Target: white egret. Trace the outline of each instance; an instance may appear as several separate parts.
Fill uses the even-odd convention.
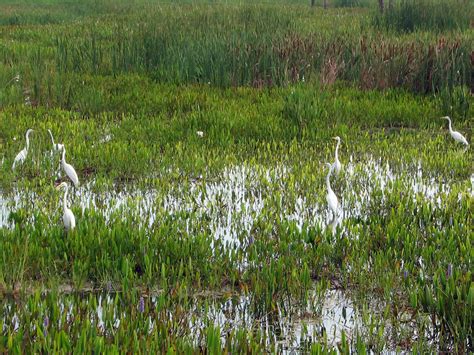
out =
[[[65,182],[63,182],[55,188],[58,190],[64,187],[63,206],[63,223],[66,230],[67,231],[69,231],[75,228],[75,218],[73,212],[68,208],[67,203],[67,197],[69,185]]]
[[[325,163],[329,170],[326,179],[327,193],[326,197],[329,209],[331,210],[333,214],[335,219],[337,218],[338,200],[336,195],[332,189],[330,183],[330,177],[334,166],[329,163]]]
[[[338,151],[340,144],[341,141],[339,136],[333,137],[337,142],[335,152],[335,160],[333,164],[333,168],[337,176],[340,173],[342,166],[339,160],[338,155]]]
[[[66,150],[64,146],[62,152],[62,156],[61,165],[64,171],[73,183],[76,188],[79,186],[79,181],[78,176],[75,170],[72,165],[68,164],[65,159]]]
[[[337,216],[334,216],[332,220],[330,220],[327,226],[327,228],[330,228],[333,235],[335,234],[337,230],[337,226],[339,225],[340,221],[341,220],[335,217]]]
[[[467,146],[469,145],[468,141],[467,140],[461,133],[457,131],[453,131],[452,126],[451,120],[449,116],[445,116],[441,118],[444,119],[448,120],[449,124],[449,132],[452,137],[455,141],[463,144]]]
[[[29,137],[30,133],[34,131],[33,129],[28,129],[26,133],[26,144],[25,148],[20,151],[16,156],[13,163],[12,169],[14,170],[17,164],[22,164],[25,160],[26,159],[29,147]]]
[[[52,133],[50,129],[48,129],[48,130],[51,140],[53,147],[53,151],[62,151],[64,149],[64,145],[59,143],[55,143],[54,140]]]

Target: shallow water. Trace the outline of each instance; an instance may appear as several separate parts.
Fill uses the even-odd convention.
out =
[[[306,345],[325,336],[329,345],[334,346],[341,341],[343,331],[349,339],[356,333],[358,328],[363,326],[362,319],[350,298],[342,290],[329,290],[321,297],[313,294],[308,305],[300,309],[279,309],[275,314],[263,313],[265,314],[254,313],[252,309],[252,296],[245,296],[214,303],[203,313],[199,308],[194,308],[189,327],[193,333],[197,333],[207,325],[212,324],[219,327],[224,333],[233,329],[240,328],[259,331],[264,334],[267,341],[266,345],[277,344],[281,351],[288,351],[303,350]]]
[[[106,189],[96,188],[94,180],[84,184],[77,190],[71,192],[68,200],[71,208],[75,211],[78,224],[81,217],[77,212],[79,207],[83,214],[87,209],[101,214],[107,223],[113,223],[115,218],[131,218],[142,228],[151,229],[167,216],[173,218],[183,226],[185,234],[200,232],[199,228],[231,247],[240,247],[242,242],[250,240],[255,221],[272,215],[280,221],[294,222],[299,230],[311,227],[329,228],[335,232],[338,225],[343,225],[344,220],[349,218],[366,219],[374,204],[382,205],[395,186],[401,186],[416,199],[428,200],[436,208],[442,207],[444,197],[452,193],[449,185],[424,176],[421,164],[409,174],[396,173],[387,163],[371,158],[362,163],[356,162],[351,157],[340,176],[331,178],[331,184],[339,199],[339,216],[335,220],[326,207],[324,179],[309,194],[296,182],[291,186],[291,170],[283,165],[270,168],[244,165],[227,167],[215,179],[208,181],[197,179],[173,186],[170,190],[151,189],[146,191],[129,186],[116,186]],[[0,228],[13,228],[13,222],[8,219],[11,212],[23,209],[28,213],[30,223],[34,223],[33,209],[43,211],[53,223],[60,223],[62,192],[44,196],[36,191],[14,191],[7,194],[0,191]]]
[[[473,194],[474,175],[470,177],[471,182],[466,191],[460,193],[449,184],[425,174],[421,165],[404,172],[404,167],[396,169],[380,160],[370,158],[362,162],[355,162],[351,157],[340,176],[331,179],[332,186],[339,198],[341,206],[338,218],[332,219],[326,208],[324,175],[320,175],[309,187],[296,179],[292,170],[285,166],[270,167],[241,165],[228,167],[212,179],[190,179],[167,188],[137,189],[129,185],[103,188],[93,181],[86,182],[76,191],[71,191],[69,198],[78,223],[91,211],[100,215],[108,224],[118,220],[130,219],[132,224],[151,231],[169,218],[185,233],[192,235],[203,232],[231,248],[245,247],[253,241],[253,229],[262,221],[270,225],[283,222],[292,223],[301,231],[308,228],[329,228],[333,233],[341,233],[356,238],[345,231],[345,223],[349,218],[363,221],[373,213],[377,213],[393,192],[401,192],[416,202],[430,203],[433,209],[442,208],[445,199],[455,193],[459,199]],[[341,339],[343,331],[350,340],[361,333],[367,334],[367,323],[372,320],[386,332],[398,334],[400,327],[390,325],[381,314],[382,306],[368,300],[364,305],[357,304],[345,293],[339,290],[330,290],[322,298],[314,293],[308,306],[289,305],[275,313],[268,314],[256,312],[252,295],[236,296],[229,299],[210,298],[207,308],[199,300],[186,314],[187,328],[191,330],[187,336],[198,346],[202,338],[201,330],[210,324],[218,325],[223,332],[240,327],[265,334],[268,344],[277,344],[280,352],[304,351],[311,341],[326,338],[329,345],[336,345]],[[62,193],[53,190],[44,192],[29,190],[22,193],[15,189],[8,194],[0,191],[0,228],[14,228],[14,222],[8,218],[9,214],[20,210],[24,212],[30,225],[35,223],[34,211],[42,211],[52,226],[60,225]],[[100,329],[104,329],[103,307],[112,301],[110,296],[98,295],[98,305],[92,315]],[[4,327],[18,328],[20,320],[16,314],[6,310]],[[72,319],[74,310],[67,298],[59,307]],[[117,308],[113,327],[118,328],[127,311]],[[406,321],[403,331],[416,338],[415,326]],[[154,308],[156,296],[146,301]],[[420,273],[424,272],[423,261],[420,256]],[[149,318],[150,329],[154,326],[154,320]],[[392,349],[388,342],[385,349]],[[174,316],[170,309],[170,319]]]
[[[184,336],[196,346],[202,345],[206,329],[209,325],[218,326],[223,340],[228,332],[237,329],[243,329],[253,333],[258,332],[264,335],[265,346],[276,345],[278,352],[289,353],[308,350],[308,346],[314,341],[323,342],[330,346],[337,346],[344,334],[349,341],[353,340],[359,335],[366,334],[369,327],[378,323],[387,334],[386,351],[395,346],[388,341],[389,333],[393,331],[388,320],[382,322],[381,307],[374,306],[375,302],[359,305],[351,299],[350,295],[341,290],[328,290],[320,294],[315,291],[310,294],[308,304],[304,306],[292,306],[288,304],[274,312],[269,313],[256,310],[251,295],[226,298],[208,296],[204,299],[196,295],[187,311],[171,309],[166,309],[165,320],[179,323]],[[89,297],[80,307],[87,305],[87,313],[92,324],[103,334],[114,334],[124,320],[130,317],[131,307],[118,302],[114,304],[115,294],[100,294],[94,296],[96,301],[91,303]],[[3,300],[3,332],[18,330],[22,325],[21,315],[18,310],[24,311],[22,306],[11,301]],[[57,320],[57,324],[49,323],[48,327],[62,327],[61,321],[74,322],[79,302],[73,295],[65,295],[57,299],[60,314],[65,314],[65,318]],[[164,320],[154,315],[158,305],[158,296],[144,297],[144,306],[141,310],[139,304],[132,306],[137,308],[137,313],[144,313],[148,327],[147,331],[151,333],[157,322]],[[104,315],[107,311],[109,316]],[[35,327],[33,322],[31,327]]]

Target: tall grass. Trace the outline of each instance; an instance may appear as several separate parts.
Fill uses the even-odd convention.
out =
[[[48,87],[59,75],[63,81],[70,73],[98,75],[117,75],[125,73],[141,73],[161,83],[201,83],[220,87],[239,86],[282,86],[297,82],[312,80],[328,85],[340,80],[368,89],[382,89],[400,87],[419,93],[435,92],[447,87],[469,86],[471,78],[470,52],[473,42],[472,37],[462,33],[438,38],[432,35],[402,39],[380,33],[350,33],[350,26],[360,26],[358,20],[343,20],[341,27],[331,28],[326,23],[321,31],[313,25],[307,25],[308,21],[326,21],[318,19],[324,12],[310,16],[299,10],[290,13],[286,8],[262,6],[227,6],[205,7],[192,5],[189,9],[178,6],[156,8],[117,20],[94,23],[86,27],[81,26],[56,34],[53,43],[40,47],[5,48],[1,54],[6,60],[15,61],[23,55],[31,59],[26,62],[16,62],[15,66],[31,73],[38,64],[43,67],[43,77],[31,75],[27,77],[39,82],[35,84],[43,93],[51,91]]]
[[[208,24],[214,31],[196,27],[193,32],[184,30],[177,19],[175,23],[164,28],[148,27],[129,29],[121,27],[116,29],[108,40],[99,40],[101,34],[93,30],[84,38],[76,40],[70,37],[57,38],[57,66],[64,72],[74,71],[107,75],[131,72],[144,72],[158,82],[189,83],[207,83],[222,87],[246,85],[256,87],[282,85],[313,79],[329,85],[338,80],[343,80],[368,89],[402,87],[415,92],[427,93],[447,87],[470,85],[470,46],[473,42],[462,37],[450,37],[438,41],[415,39],[402,41],[381,35],[357,37],[335,37],[317,33],[302,35],[292,28],[288,20],[265,27],[262,21],[238,22],[235,26],[246,29],[239,33],[213,20]],[[265,13],[262,17],[273,18]]]
[[[299,6],[255,5],[159,5],[140,1],[134,8],[119,3],[114,7],[107,3],[97,5],[97,14],[88,13],[78,21],[52,24],[37,27],[34,34],[26,27],[20,26],[14,31],[5,30],[5,37],[0,48],[0,60],[7,65],[0,73],[0,82],[7,82],[13,73],[22,74],[24,90],[31,91],[36,101],[42,100],[58,89],[66,95],[71,75],[120,75],[126,73],[138,73],[160,83],[198,83],[221,87],[242,86],[262,87],[283,86],[302,81],[315,81],[327,86],[341,81],[367,89],[383,89],[399,87],[418,93],[436,92],[461,86],[471,87],[471,49],[474,42],[469,30],[440,36],[430,33],[414,36],[399,37],[390,33],[376,32],[368,25],[368,12],[354,13],[349,10],[312,10]],[[57,12],[59,19],[68,12],[63,9]],[[113,16],[103,15],[100,9],[107,9]],[[8,92],[1,95],[12,97]]]
[[[399,32],[413,32],[418,30],[442,32],[448,30],[464,30],[468,28],[473,17],[473,11],[474,7],[472,2],[463,0],[400,0],[394,2],[393,6],[387,8],[383,14],[377,13],[374,17],[374,23],[376,26]]]
[[[364,0],[333,0],[329,2],[330,4],[336,7],[374,7],[375,4],[374,1]]]

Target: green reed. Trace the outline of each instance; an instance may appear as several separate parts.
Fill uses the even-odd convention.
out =
[[[418,93],[437,92],[446,88],[451,92],[455,86],[470,85],[470,49],[472,45],[470,29],[440,34],[427,32],[400,38],[394,34],[376,31],[371,28],[368,9],[352,15],[349,9],[324,11],[320,9],[310,10],[304,6],[236,5],[175,5],[141,2],[132,8],[120,3],[117,8],[104,6],[115,16],[106,16],[100,10],[76,20],[61,20],[57,25],[37,26],[34,31],[21,28],[12,32],[7,32],[0,54],[9,65],[14,74],[0,79],[6,82],[18,72],[23,76],[23,91],[31,92],[31,99],[36,103],[45,104],[52,101],[71,103],[71,96],[79,90],[75,77],[84,80],[85,75],[118,75],[126,73],[138,73],[160,83],[206,83],[219,87],[242,86],[281,86],[308,80],[330,85],[339,80],[357,85],[363,88],[384,88],[402,87]],[[105,98],[92,94],[83,97],[83,101],[96,101],[99,105]]]
[[[378,27],[382,27],[399,32],[412,32],[418,30],[427,30],[440,32],[450,30],[464,30],[469,28],[473,10],[472,4],[466,1],[456,1],[422,0],[418,1],[408,0],[400,0],[398,1],[392,1],[392,6],[387,8],[383,14],[377,13],[374,17],[374,24]]]

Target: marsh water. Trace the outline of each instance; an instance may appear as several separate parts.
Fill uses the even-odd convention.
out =
[[[54,323],[45,317],[41,328],[56,327],[60,328],[73,323],[80,313],[86,313],[89,321],[99,333],[110,334],[117,332],[122,322],[127,320],[133,307],[135,313],[142,313],[146,321],[146,332],[151,333],[156,325],[155,317],[163,317],[181,326],[175,330],[198,347],[202,345],[206,336],[205,331],[209,325],[219,328],[223,336],[234,329],[244,330],[261,336],[268,347],[274,346],[278,352],[287,353],[307,351],[313,341],[322,341],[329,346],[337,346],[343,337],[352,340],[359,336],[372,336],[375,328],[377,332],[382,331],[384,336],[384,343],[375,345],[385,350],[396,349],[397,345],[393,340],[394,333],[413,332],[412,324],[408,321],[402,324],[393,323],[390,319],[383,319],[383,304],[375,299],[355,300],[346,291],[334,290],[311,291],[305,305],[286,302],[275,312],[268,313],[257,308],[252,294],[225,297],[212,293],[197,295],[191,299],[191,304],[185,312],[174,309],[159,310],[159,294],[144,296],[135,304],[131,305],[115,299],[116,294],[101,292],[93,294],[65,294],[57,299],[57,308],[62,316]],[[29,305],[16,302],[12,300],[4,300],[2,312],[3,332],[15,331],[20,328],[21,322],[25,322],[24,314],[33,311],[28,309]],[[39,325],[32,323],[29,328],[33,333]],[[408,312],[405,319],[411,319]]]
[[[106,187],[98,187],[94,181],[89,181],[69,193],[68,203],[75,212],[79,209],[83,213],[87,210],[91,210],[102,215],[107,222],[113,223],[114,218],[132,218],[144,228],[153,228],[158,215],[166,214],[182,219],[182,212],[193,213],[184,218],[186,233],[193,233],[193,219],[209,221],[207,227],[215,239],[221,239],[233,247],[240,246],[242,239],[249,239],[254,221],[259,218],[264,210],[271,209],[277,214],[272,217],[281,220],[294,221],[300,230],[304,227],[322,227],[338,225],[346,218],[363,219],[371,213],[374,203],[383,204],[386,195],[393,191],[395,186],[401,187],[415,199],[420,198],[433,204],[434,207],[441,207],[444,197],[450,194],[450,185],[433,177],[426,177],[420,164],[408,173],[401,174],[394,171],[389,164],[370,158],[362,163],[354,162],[352,156],[340,177],[331,177],[331,184],[339,200],[339,211],[336,219],[327,209],[324,180],[320,180],[320,186],[313,185],[315,189],[310,194],[293,178],[291,169],[284,166],[269,167],[240,165],[227,167],[217,177],[206,181],[197,176],[166,190],[154,187],[149,189],[137,188],[132,185],[117,184]],[[23,208],[30,217],[33,224],[33,211],[53,212],[50,223],[57,223],[53,216],[60,216],[62,193],[44,195],[40,191],[14,189],[8,192],[0,191],[0,227],[13,228],[13,222],[9,219],[10,213]],[[474,174],[471,178],[472,187],[465,192],[472,196],[474,189]]]
[[[340,209],[336,219],[328,212],[325,198],[326,188],[322,178],[312,184],[314,191],[307,194],[308,187],[294,179],[291,169],[283,165],[272,167],[240,165],[227,167],[217,177],[207,180],[197,176],[169,188],[157,187],[143,189],[128,185],[114,185],[103,189],[94,181],[85,182],[79,189],[70,192],[68,200],[80,224],[82,214],[92,211],[102,216],[108,224],[121,219],[130,219],[141,228],[153,230],[165,218],[172,218],[187,236],[204,231],[230,249],[244,248],[253,242],[252,231],[257,221],[262,219],[270,223],[276,220],[295,224],[299,231],[310,228],[330,229],[334,237],[357,238],[356,234],[344,227],[345,221],[349,219],[362,222],[373,213],[380,213],[380,207],[391,192],[403,190],[415,200],[421,199],[435,208],[442,208],[444,199],[452,193],[450,185],[425,174],[420,164],[406,174],[379,160],[369,158],[362,163],[353,161],[352,156],[340,176],[331,178],[331,185],[339,197]],[[265,334],[268,344],[275,344],[280,351],[287,352],[306,349],[312,340],[325,338],[328,344],[335,345],[341,340],[342,334],[350,339],[361,334],[369,336],[375,325],[390,338],[390,332],[414,332],[409,322],[395,328],[382,315],[384,306],[373,298],[354,301],[349,292],[338,289],[329,289],[323,293],[313,292],[306,305],[288,304],[276,313],[266,314],[257,310],[250,294],[226,297],[210,297],[205,303],[196,297],[195,304],[178,322],[186,324],[185,333],[198,346],[204,335],[200,332],[207,324],[214,324],[224,331],[237,327]],[[34,210],[43,211],[51,225],[60,224],[62,193],[54,191],[43,193],[33,189],[24,191],[14,190],[0,193],[0,227],[10,229],[16,225],[10,214],[23,210],[29,223],[35,224]],[[105,326],[102,309],[112,302],[113,294],[96,293],[97,306],[90,316],[99,329],[118,327],[125,313],[120,306],[115,306],[113,323]],[[4,302],[3,328],[17,328],[20,320],[16,312],[15,302]],[[68,319],[74,319],[74,299],[66,295],[61,297],[59,307],[69,314]],[[157,296],[148,296],[145,301],[148,307],[155,307]],[[466,191],[458,194],[458,199],[473,195],[473,184]],[[381,345],[384,350],[391,349],[397,346],[389,341]],[[150,316],[149,327],[153,329],[154,321]],[[169,317],[174,317],[170,310]],[[246,267],[245,260],[241,266]]]

